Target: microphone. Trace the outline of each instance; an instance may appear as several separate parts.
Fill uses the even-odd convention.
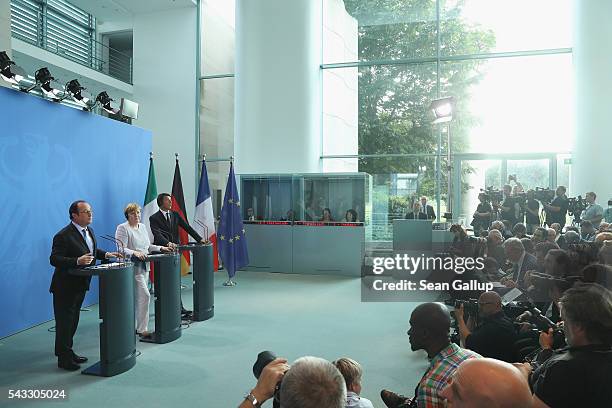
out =
[[[126,262],[125,246],[124,244],[121,240],[109,235],[101,235],[100,237],[108,241],[110,241],[114,243],[118,252],[122,255],[123,260],[122,264]]]
[[[198,219],[195,219],[195,222],[202,227],[203,227],[204,231],[205,239],[205,243],[210,243],[210,242],[208,238],[208,227],[202,222]]]

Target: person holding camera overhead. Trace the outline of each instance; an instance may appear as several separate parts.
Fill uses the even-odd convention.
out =
[[[566,219],[569,202],[568,198],[566,196],[566,188],[563,186],[558,186],[555,192],[556,196],[550,204],[544,203],[543,202],[543,206],[546,211],[546,225],[550,225],[554,223],[559,223],[562,230],[566,223]]]

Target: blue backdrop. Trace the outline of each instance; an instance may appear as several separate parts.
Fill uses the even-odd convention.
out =
[[[143,203],[151,148],[151,132],[90,113],[53,103],[31,95],[0,87],[0,338],[53,318],[52,297],[48,290],[53,272],[49,259],[53,235],[69,222],[68,209],[71,202],[77,199],[84,199],[90,203],[94,212],[92,226],[97,236],[104,234],[114,235],[116,225],[125,221],[122,210],[128,202]],[[93,281],[84,304],[98,303],[98,278]],[[99,247],[106,250],[116,250],[112,244],[97,237]]]

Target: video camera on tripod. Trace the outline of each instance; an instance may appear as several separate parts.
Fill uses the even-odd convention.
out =
[[[503,192],[497,189],[492,186],[490,186],[480,190],[484,197],[485,201],[489,203],[493,201],[500,202],[503,200]]]

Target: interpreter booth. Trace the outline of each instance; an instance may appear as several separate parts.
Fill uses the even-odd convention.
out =
[[[250,262],[246,270],[289,273],[360,276],[365,252],[365,241],[371,234],[371,176],[365,173],[325,173],[321,174],[280,174],[240,175],[240,191],[242,215],[245,228]]]

